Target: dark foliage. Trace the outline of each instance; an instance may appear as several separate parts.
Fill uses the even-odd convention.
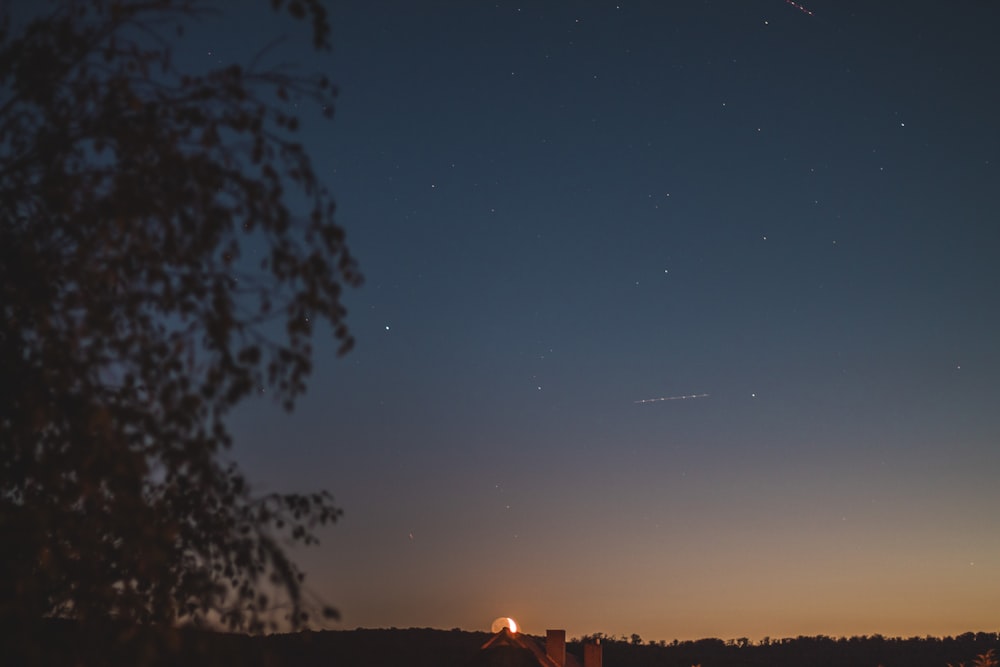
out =
[[[626,641],[604,640],[604,666],[611,667],[687,667],[699,664],[708,667],[789,667],[805,665],[820,667],[849,667],[854,665],[925,667],[946,667],[950,663],[971,665],[976,657],[994,648],[1000,648],[1000,633],[970,633],[954,637],[937,638],[933,637],[889,638],[879,635],[835,638],[827,636],[801,636],[753,643],[748,641],[711,639],[638,646]]]
[[[488,633],[426,629],[384,629],[372,630],[305,632],[256,637],[179,631],[169,640],[170,648],[156,655],[151,664],[157,667],[209,667],[227,664],[245,667],[350,665],[354,667],[470,667],[481,664],[519,664],[528,657],[521,651],[502,651],[485,657],[478,649],[491,637]],[[956,637],[888,638],[877,635],[851,638],[797,637],[758,643],[710,639],[662,644],[637,645],[625,640],[602,639],[604,667],[688,667],[699,664],[708,667],[800,667],[805,664],[838,667],[874,666],[939,667],[984,664],[976,658],[987,655],[991,649],[1000,650],[1000,633],[967,633]],[[69,646],[89,646],[98,651],[99,641],[82,641],[69,625],[49,629],[47,665],[68,664]],[[123,646],[110,664],[134,664],[135,647],[146,645],[139,641]],[[575,641],[567,643],[567,650],[582,663],[582,645]],[[543,647],[544,637],[537,638]]]
[[[330,116],[335,91],[326,78],[237,65],[200,73],[177,71],[170,52],[185,23],[210,9],[197,0],[66,0],[36,7],[30,17],[3,15],[0,33],[0,622],[8,631],[53,616],[117,627],[216,620],[233,629],[260,630],[277,621],[301,628],[312,605],[303,600],[300,572],[284,553],[287,541],[312,544],[315,526],[335,521],[340,513],[327,493],[254,496],[240,472],[219,455],[231,444],[224,418],[239,401],[265,391],[290,410],[307,385],[314,332],[329,328],[343,353],[352,347],[340,291],[361,281],[328,196],[315,174],[306,150],[294,137],[299,124],[287,101],[291,95]],[[273,8],[307,24],[316,48],[328,48],[329,26],[320,0],[271,0]]]

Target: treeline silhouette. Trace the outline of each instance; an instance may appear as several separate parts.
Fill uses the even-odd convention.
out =
[[[427,629],[361,629],[349,631],[314,631],[256,636],[179,629],[165,638],[158,632],[159,645],[154,654],[149,654],[150,644],[132,630],[128,640],[110,629],[107,636],[80,633],[72,622],[52,622],[39,629],[38,654],[31,656],[30,663],[56,665],[74,664],[84,657],[110,666],[145,663],[157,667],[215,667],[223,664],[244,667],[327,667],[332,664],[359,667],[466,667],[474,661],[482,644],[492,635],[485,632]],[[605,667],[797,667],[836,667],[875,666],[938,667],[979,664],[975,659],[993,650],[1000,652],[1000,632],[970,632],[952,637],[887,637],[876,635],[848,637],[802,636],[753,642],[744,638],[728,640],[710,638],[693,641],[645,642],[637,635],[619,638],[600,635],[571,639],[567,644],[568,653],[582,657],[582,640],[600,638],[603,645]],[[130,646],[145,653],[137,656]]]
[[[732,640],[710,638],[693,641],[653,642],[643,643],[634,635],[628,639],[601,638],[604,645],[604,666],[609,667],[687,667],[700,664],[706,667],[800,667],[805,664],[814,667],[842,667],[864,665],[870,666],[943,667],[962,664],[972,665],[977,657],[988,653],[991,649],[1000,651],[1000,632],[969,632],[953,637],[886,637],[879,634],[836,638],[822,635],[775,639],[766,638],[756,643],[744,638]]]

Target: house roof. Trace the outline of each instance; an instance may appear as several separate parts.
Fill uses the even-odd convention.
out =
[[[477,667],[560,667],[554,660],[547,655],[542,645],[532,637],[519,633],[513,633],[507,628],[503,628],[483,644],[477,658],[472,664]],[[564,667],[580,667],[579,661],[573,656],[567,653]]]

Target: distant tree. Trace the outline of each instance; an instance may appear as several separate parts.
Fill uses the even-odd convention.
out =
[[[642,640],[640,635],[636,633],[632,633],[630,637],[630,643],[633,645],[642,645]]]
[[[999,663],[996,654],[995,649],[990,649],[984,653],[978,655],[973,662],[974,667],[997,667]]]
[[[254,496],[239,469],[219,458],[232,441],[224,419],[241,400],[265,390],[289,410],[306,387],[316,327],[329,328],[341,354],[352,346],[340,293],[361,279],[334,215],[334,205],[295,134],[299,124],[290,97],[330,117],[335,90],[324,77],[234,65],[201,73],[179,71],[170,55],[174,29],[209,8],[199,0],[63,0],[11,19],[9,2],[0,9],[0,517],[0,623],[10,624],[50,616],[165,624],[218,620],[233,629],[261,630],[273,622],[276,600],[292,627],[302,626],[311,607],[302,596],[302,574],[284,551],[288,543],[313,544],[315,527],[338,519],[329,493]],[[308,23],[315,48],[329,48],[329,26],[322,0],[271,0],[272,6]]]

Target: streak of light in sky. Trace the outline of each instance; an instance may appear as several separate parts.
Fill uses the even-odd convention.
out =
[[[701,394],[682,395],[662,397],[643,399],[634,401],[635,404],[641,404],[666,401],[680,400],[702,398],[706,398],[710,395],[706,393],[699,393]]]

